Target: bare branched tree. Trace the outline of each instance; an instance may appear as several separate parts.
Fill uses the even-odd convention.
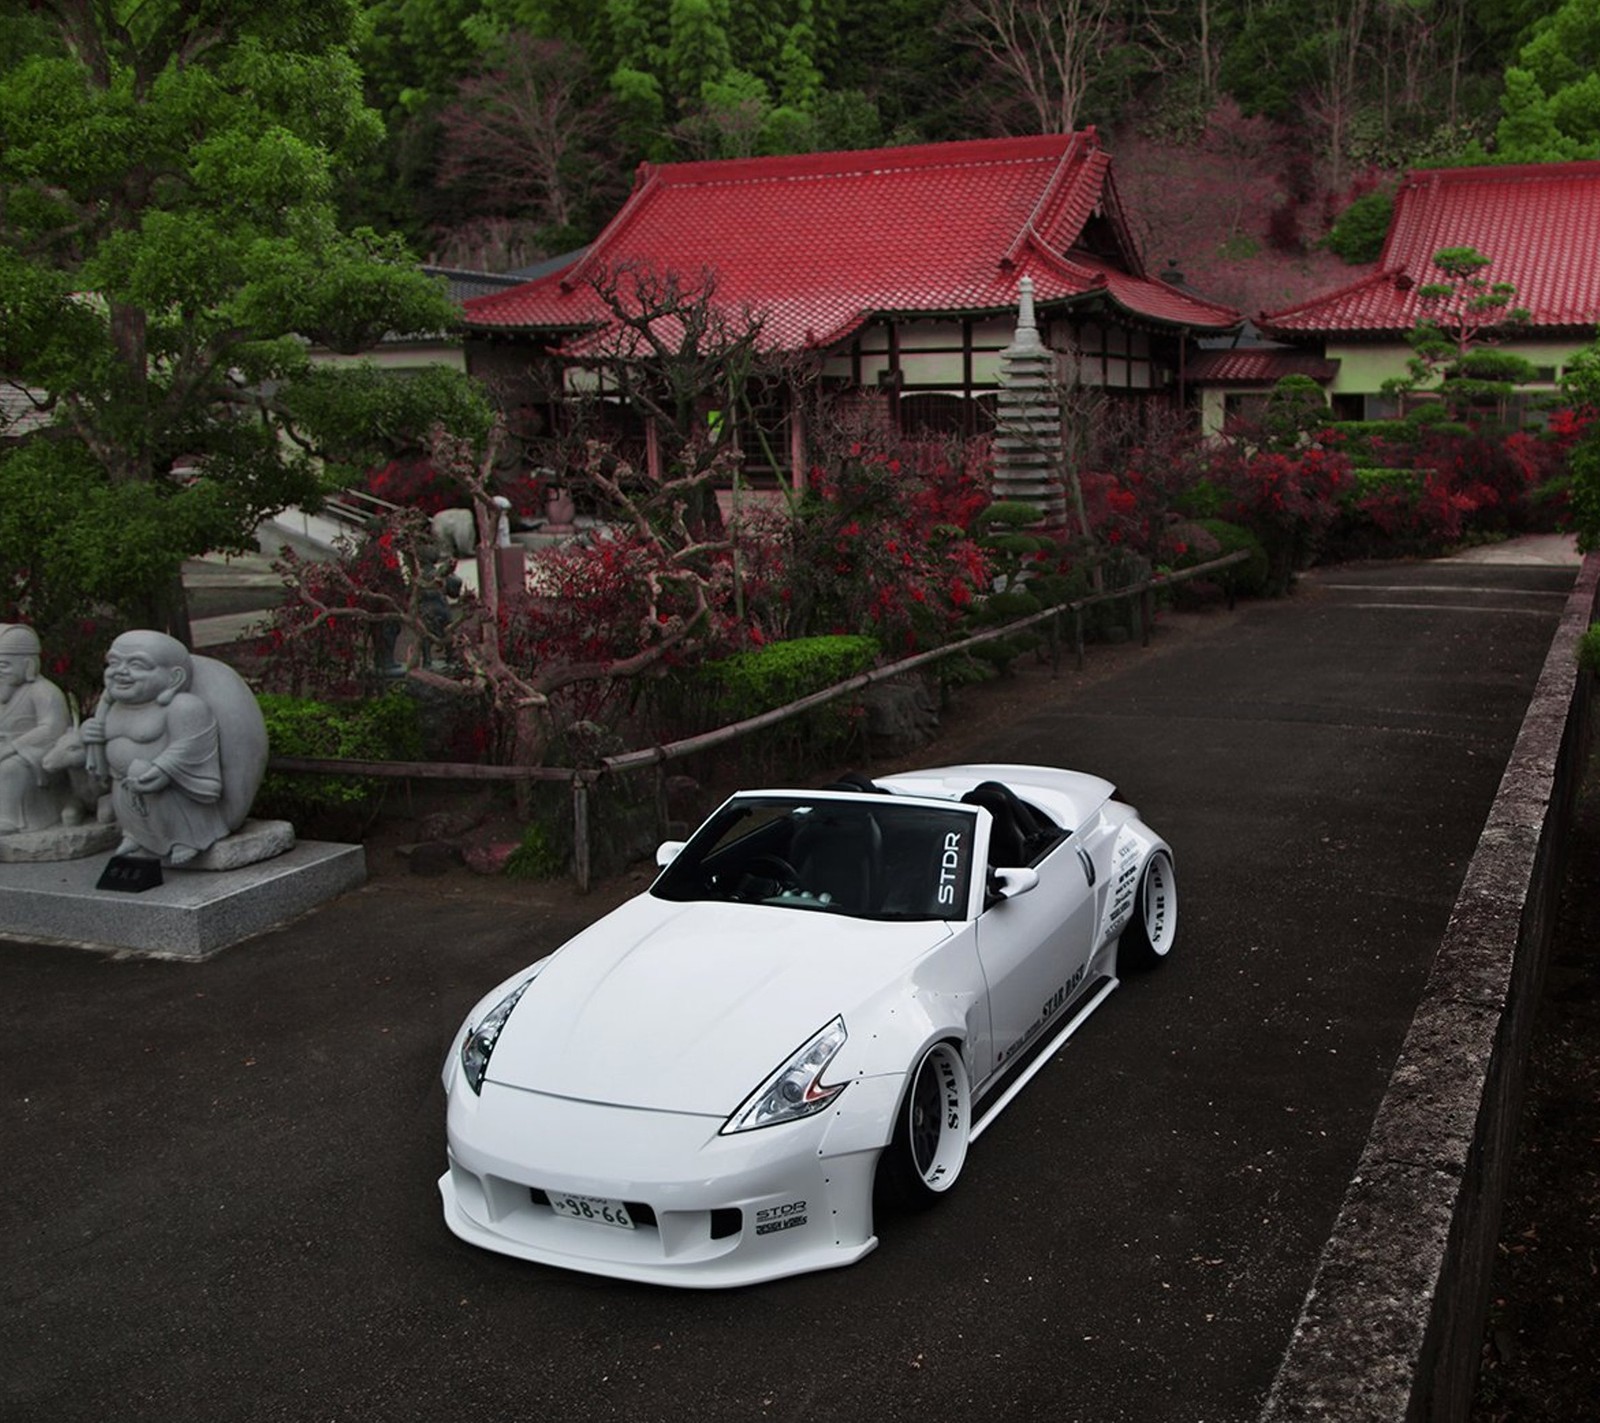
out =
[[[1225,27],[1219,12],[1219,0],[1141,0],[1138,30],[1142,58],[1150,73],[1170,78],[1181,76],[1192,83],[1199,112],[1208,114],[1217,100]]]
[[[540,765],[559,731],[553,712],[554,694],[583,682],[621,682],[644,674],[707,628],[718,558],[728,550],[725,542],[691,534],[683,516],[688,488],[725,472],[714,460],[691,477],[657,485],[595,443],[587,448],[582,474],[605,502],[612,528],[640,548],[641,612],[632,648],[612,658],[576,660],[553,659],[536,666],[519,666],[507,650],[507,615],[539,616],[526,588],[501,588],[493,566],[498,511],[493,502],[494,479],[504,432],[498,426],[483,449],[440,429],[434,433],[431,456],[435,469],[461,487],[476,515],[479,596],[462,600],[446,628],[438,616],[437,554],[426,519],[410,510],[381,532],[384,566],[392,576],[374,577],[371,560],[324,563],[287,558],[280,566],[296,596],[289,627],[300,637],[330,623],[353,622],[384,633],[401,644],[400,673],[435,689],[463,696],[487,696],[496,716],[510,729],[513,765]]]
[[[1039,133],[1071,133],[1078,126],[1085,96],[1098,61],[1118,32],[1119,7],[1115,0],[965,0],[956,13],[957,30],[1018,92]]]
[[[607,130],[606,106],[584,87],[587,68],[581,53],[565,43],[514,32],[503,40],[497,66],[462,83],[458,99],[441,114],[446,143],[439,179],[446,185],[473,185],[504,211],[525,209],[531,199],[545,226],[572,227],[589,178],[597,171],[590,150]]]
[[[721,480],[735,480],[742,456],[739,440],[749,389],[759,367],[782,365],[780,357],[764,355],[762,315],[742,306],[728,307],[718,299],[716,275],[707,270],[692,278],[638,264],[626,264],[594,274],[590,283],[612,317],[611,323],[583,352],[599,373],[603,388],[643,422],[656,451],[654,462],[668,488],[681,492],[689,528],[720,531],[721,520],[709,475],[714,469]]]
[[[1369,41],[1372,0],[1340,0],[1336,22],[1326,33],[1322,48],[1324,59],[1319,80],[1314,89],[1308,110],[1323,129],[1326,155],[1329,165],[1329,186],[1338,191],[1344,184],[1351,125],[1357,114],[1360,97],[1368,77],[1368,70],[1374,61]]]
[[[441,690],[487,697],[510,736],[515,764],[540,765],[561,730],[565,690],[584,684],[616,684],[651,673],[672,654],[709,643],[718,633],[717,609],[741,615],[738,552],[718,513],[717,490],[736,487],[744,457],[742,443],[759,435],[747,389],[753,378],[802,382],[807,368],[763,349],[760,317],[740,306],[720,304],[711,273],[689,280],[637,266],[599,272],[589,279],[613,319],[577,352],[591,369],[591,398],[571,397],[566,431],[524,440],[517,459],[547,465],[582,492],[607,540],[627,546],[626,583],[611,604],[638,622],[617,628],[615,656],[541,654],[539,665],[519,665],[510,627],[544,629],[519,645],[562,646],[557,618],[575,609],[543,603],[526,589],[497,586],[495,492],[513,442],[502,420],[481,446],[436,429],[431,448],[432,467],[461,490],[476,514],[480,593],[459,603],[447,631],[441,629],[427,522],[415,516],[384,532],[383,558],[363,564],[300,566],[297,624],[314,627],[345,620],[404,634],[399,672]],[[654,431],[644,458],[605,435],[598,413],[625,404]]]

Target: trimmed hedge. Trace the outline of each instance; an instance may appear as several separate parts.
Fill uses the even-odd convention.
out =
[[[869,670],[878,659],[880,648],[876,639],[861,635],[836,635],[801,638],[768,644],[701,667],[699,676],[716,687],[716,703],[730,720],[741,720],[799,699]]]
[[[829,635],[774,642],[698,668],[693,678],[704,690],[712,726],[741,721],[798,700],[870,670],[879,661],[880,647],[877,639],[863,635]],[[768,776],[783,768],[819,766],[847,755],[862,727],[861,703],[844,697],[741,739],[736,753],[746,774]]]
[[[423,756],[423,740],[417,704],[401,690],[392,690],[377,698],[354,704],[338,704],[281,694],[261,694],[258,699],[268,731],[269,755],[356,760],[416,760]],[[387,784],[373,777],[267,772],[256,799],[256,814],[289,820],[299,826],[331,814],[347,822],[353,817],[358,823],[376,810]]]

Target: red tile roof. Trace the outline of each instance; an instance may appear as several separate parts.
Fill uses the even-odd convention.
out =
[[[1516,290],[1515,304],[1529,309],[1532,330],[1592,332],[1600,318],[1600,161],[1554,164],[1426,170],[1411,173],[1397,195],[1394,212],[1376,272],[1322,297],[1258,318],[1262,331],[1275,336],[1340,335],[1396,336],[1413,330],[1422,312],[1417,287],[1440,279],[1431,257],[1444,248],[1471,246],[1493,262],[1484,272],[1488,280],[1509,282]]]
[[[1331,381],[1338,371],[1339,361],[1323,359],[1311,352],[1252,347],[1204,350],[1189,359],[1185,374],[1190,384],[1268,386],[1287,375],[1304,375],[1322,382]]]
[[[632,194],[583,259],[565,271],[465,303],[468,329],[571,333],[604,325],[606,314],[587,278],[633,263],[692,282],[704,271],[714,271],[719,305],[762,314],[764,343],[775,349],[827,348],[877,314],[901,316],[1015,311],[1020,277],[1032,276],[1039,309],[1096,295],[1146,320],[1214,332],[1238,325],[1238,313],[1147,277],[1128,232],[1110,178],[1110,158],[1091,129],[1074,134],[714,162],[640,166]],[[1108,224],[1090,236],[1100,252],[1084,250],[1085,229],[1097,214]]]

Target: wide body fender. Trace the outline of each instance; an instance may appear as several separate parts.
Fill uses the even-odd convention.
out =
[[[977,1064],[986,1050],[990,1031],[987,997],[971,925],[962,925],[914,970],[909,980],[875,997],[846,1018],[849,1041],[824,1081],[850,1081],[850,1088],[839,1096],[839,1115],[829,1132],[829,1151],[881,1149],[891,1140],[908,1077],[930,1047],[948,1040],[960,1050],[970,1079],[977,1080]]]
[[[1101,898],[1097,942],[1103,946],[1118,939],[1132,919],[1139,884],[1149,858],[1159,850],[1171,857],[1171,850],[1165,841],[1144,823],[1133,808],[1112,800],[1100,809],[1094,829],[1087,828],[1082,838],[1095,841],[1093,855]]]

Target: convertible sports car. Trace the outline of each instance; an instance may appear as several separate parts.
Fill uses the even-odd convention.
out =
[[[1171,951],[1178,916],[1172,852],[1102,778],[1056,768],[969,764],[845,782],[822,790],[758,790],[734,795],[687,841],[662,845],[652,887],[487,994],[469,1015],[446,1061],[448,1169],[439,1181],[447,1226],[464,1240],[528,1260],[640,1281],[703,1287],[740,1285],[854,1262],[875,1247],[874,1199],[913,1207],[935,1202],[956,1183],[970,1144],[1118,983],[1117,973],[1155,965]]]

